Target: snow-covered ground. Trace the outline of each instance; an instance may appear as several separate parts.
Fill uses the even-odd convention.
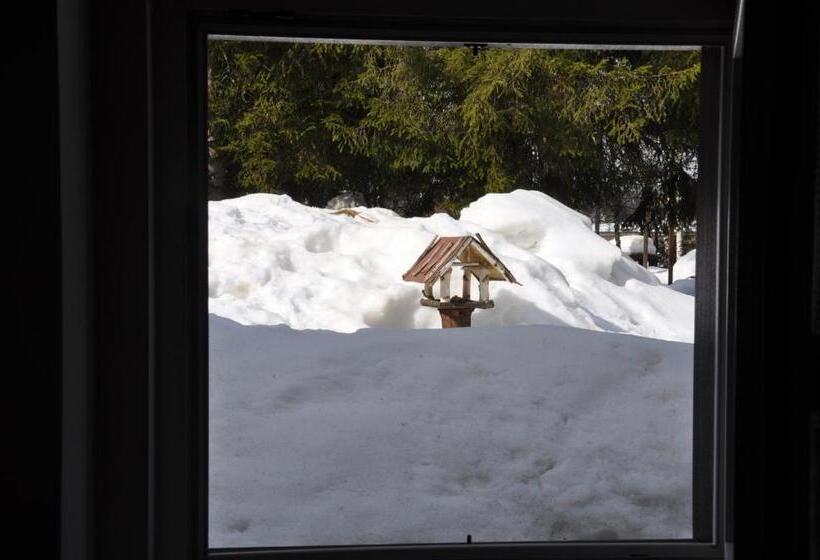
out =
[[[463,542],[469,533],[475,541],[691,538],[692,345],[565,327],[541,326],[430,330],[367,329],[354,334],[325,331],[298,331],[285,326],[247,326],[212,316],[210,356],[210,546],[267,546],[436,542]]]
[[[327,329],[346,333],[369,327],[438,328],[441,324],[436,310],[418,305],[422,286],[402,281],[401,276],[436,235],[463,235],[479,233],[523,285],[494,282],[490,288],[497,307],[476,312],[472,319],[475,326],[539,324],[561,325],[680,341],[692,341],[694,309],[691,297],[671,292],[650,273],[593,232],[590,219],[542,193],[520,190],[505,194],[487,194],[462,211],[460,221],[439,213],[427,218],[402,218],[388,209],[358,208],[355,216],[304,206],[283,195],[256,194],[209,204],[209,302],[211,312],[247,324],[285,324],[297,329]]]
[[[469,533],[475,541],[683,538],[691,537],[692,347],[695,298],[671,289],[593,232],[588,218],[537,192],[517,191],[508,194],[486,195],[464,210],[459,221],[444,215],[405,219],[386,209],[361,208],[342,214],[301,205],[284,196],[258,194],[209,204],[210,375],[210,547],[435,542],[463,542]],[[464,235],[478,232],[523,285],[491,284],[496,309],[476,311],[471,329],[441,329],[436,311],[419,306],[420,285],[404,283],[400,277],[435,235]]]

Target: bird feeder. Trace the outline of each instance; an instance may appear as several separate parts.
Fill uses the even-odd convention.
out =
[[[414,264],[402,277],[404,281],[423,283],[421,305],[437,308],[440,314],[443,328],[462,327],[471,327],[471,314],[476,309],[494,308],[494,303],[489,294],[489,282],[494,281],[506,281],[519,284],[507,267],[494,255],[479,234],[473,236],[445,237],[436,236],[427,248],[423,251]],[[455,269],[461,269],[462,281],[462,291],[461,296],[451,294],[451,279]],[[478,299],[471,299],[472,278],[477,279],[479,288]],[[434,297],[433,289],[435,282],[439,282],[439,298]]]

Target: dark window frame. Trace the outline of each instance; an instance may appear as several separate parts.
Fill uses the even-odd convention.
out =
[[[155,18],[151,116],[155,132],[149,139],[150,168],[153,172],[148,191],[151,245],[149,252],[152,310],[149,316],[152,360],[149,451],[153,466],[147,481],[152,489],[149,530],[162,557],[229,558],[305,557],[384,556],[403,558],[632,558],[720,558],[724,556],[726,497],[725,479],[727,436],[725,392],[732,325],[728,282],[732,282],[730,233],[730,188],[726,126],[729,116],[730,34],[710,30],[692,33],[657,29],[619,33],[569,29],[533,30],[521,22],[512,26],[483,22],[431,21],[398,22],[373,15],[352,20],[341,17],[319,18],[173,9],[167,17]],[[698,276],[713,278],[715,284],[697,283],[696,372],[710,372],[695,378],[695,401],[706,404],[695,415],[695,432],[705,439],[696,445],[695,479],[708,482],[695,491],[695,538],[691,541],[646,541],[385,546],[355,546],[207,551],[207,232],[205,122],[205,40],[208,33],[313,37],[375,38],[401,40],[578,44],[687,44],[705,47],[701,85],[706,103],[701,108],[701,151],[712,154],[712,160],[700,156],[701,185],[716,185],[714,192],[700,188],[698,207],[699,239]],[[698,431],[699,419],[710,429]]]

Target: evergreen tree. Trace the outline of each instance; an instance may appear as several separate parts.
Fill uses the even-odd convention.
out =
[[[669,224],[685,221],[683,185],[675,170],[692,167],[696,135],[698,52],[640,53],[522,49],[489,49],[475,55],[468,49],[222,41],[209,43],[209,140],[214,168],[224,169],[224,178],[213,196],[231,196],[248,191],[285,193],[304,203],[320,206],[341,190],[361,191],[368,204],[388,207],[408,216],[445,210],[456,216],[461,207],[485,193],[522,188],[541,190],[571,206],[589,210],[616,223],[629,218],[640,204],[655,211],[662,207]]]

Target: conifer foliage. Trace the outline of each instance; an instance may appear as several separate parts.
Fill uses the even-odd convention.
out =
[[[692,184],[697,175],[697,82],[701,64],[698,51],[555,51],[539,49],[484,49],[475,54],[467,48],[401,47],[213,40],[209,45],[209,140],[212,199],[252,192],[284,193],[301,202],[320,207],[341,191],[362,192],[368,205],[389,207],[404,215],[426,215],[439,210],[456,215],[464,205],[486,193],[523,188],[539,190],[611,222],[650,222],[666,231],[693,220]]]

